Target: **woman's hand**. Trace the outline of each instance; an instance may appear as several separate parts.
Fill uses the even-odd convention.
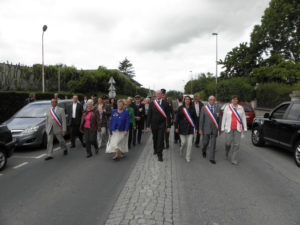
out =
[[[125,131],[124,134],[125,136],[128,135],[128,131]]]
[[[134,126],[133,129],[136,130],[136,126]]]
[[[179,133],[179,129],[176,129],[175,132],[178,133]]]

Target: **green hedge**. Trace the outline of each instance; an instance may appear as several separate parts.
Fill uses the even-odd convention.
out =
[[[258,86],[256,94],[257,99],[257,103],[259,107],[263,107],[272,108],[285,101],[290,101],[289,93],[290,95],[294,89],[294,87],[290,85],[279,83],[271,82],[273,83],[263,83]]]

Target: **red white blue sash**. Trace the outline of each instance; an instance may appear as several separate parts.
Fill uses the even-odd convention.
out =
[[[62,127],[62,123],[60,119],[55,112],[56,111],[52,108],[49,109],[51,115],[54,120],[58,125],[60,127]]]
[[[166,114],[161,106],[157,100],[153,100],[153,102],[157,109],[163,116],[163,117],[167,118]]]
[[[204,108],[208,114],[210,118],[214,124],[217,130],[219,129],[218,124],[214,115],[210,109],[209,109],[207,105],[205,105]]]
[[[193,128],[195,128],[195,125],[187,109],[188,108],[182,107],[182,109],[188,121]]]
[[[230,104],[229,103],[229,108],[234,116],[235,116],[237,120],[240,124],[243,128],[243,126],[242,121],[240,116],[236,109]]]

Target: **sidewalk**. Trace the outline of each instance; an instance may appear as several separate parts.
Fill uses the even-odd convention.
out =
[[[179,224],[179,209],[176,178],[172,172],[172,157],[173,151],[171,147],[169,150],[164,150],[164,161],[160,163],[157,159],[157,156],[153,154],[152,135],[149,135],[142,153],[126,184],[120,194],[105,224],[110,225],[124,224],[129,225],[141,224],[166,225]]]

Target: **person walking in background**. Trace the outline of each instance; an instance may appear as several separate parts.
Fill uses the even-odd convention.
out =
[[[84,96],[83,105],[83,110],[87,109],[86,108],[86,105],[88,100],[87,96]]]
[[[137,139],[138,144],[142,143],[141,142],[142,132],[144,128],[144,120],[145,110],[145,106],[140,103],[140,96],[138,95],[136,96],[135,97],[135,113],[136,129],[134,129],[133,134],[133,145],[135,145]]]
[[[136,124],[135,120],[134,109],[131,107],[130,106],[131,103],[129,99],[125,100],[125,109],[128,110],[130,118],[129,132],[128,143],[128,147],[130,150],[131,146],[132,138],[133,134],[133,130],[137,129],[136,128]]]
[[[166,95],[166,91],[165,89],[161,89],[161,91],[162,95],[161,95],[163,100],[165,100],[169,109],[168,110],[170,113],[170,125],[169,125],[171,128],[172,124],[173,116],[172,118],[173,110],[171,109],[172,105],[167,101]],[[165,130],[164,139],[164,148],[167,149],[169,148],[169,138],[170,132],[167,132],[167,130]]]
[[[197,119],[196,117],[195,124],[196,126],[196,130],[199,130],[199,125],[200,113],[203,106],[203,104],[200,100],[200,94],[198,93],[194,95],[194,99],[193,106],[195,108]],[[200,136],[199,132],[196,132],[196,136],[195,145],[198,149],[200,146]]]
[[[87,103],[87,107],[86,110],[84,110],[82,115],[80,128],[81,132],[83,132],[85,137],[87,157],[88,158],[92,156],[91,146],[93,145],[95,149],[95,153],[98,154],[97,138],[97,134],[98,128],[99,128],[98,123],[100,120],[97,113],[96,114],[96,109],[93,105],[93,100],[89,99]]]
[[[147,119],[148,113],[150,102],[150,98],[146,98],[145,101],[144,105],[145,109],[145,120],[144,118],[145,128],[147,125]]]
[[[29,96],[25,101],[26,104],[36,101],[36,97],[35,93],[31,93],[30,95],[29,93]]]
[[[107,133],[107,121],[106,108],[104,103],[102,97],[98,97],[98,104],[96,110],[97,118],[99,119],[98,123],[99,122],[100,126],[97,132],[97,140],[98,150],[100,150],[103,140],[104,140]]]
[[[95,106],[96,107],[98,103],[97,102],[97,95],[95,94],[94,93],[91,97],[91,98],[93,101],[93,106]]]
[[[54,96],[53,98],[57,100],[57,101],[60,100],[59,95],[58,93],[54,93],[53,97]]]
[[[70,127],[71,137],[71,148],[75,148],[76,144],[75,145],[76,139],[77,136],[81,141],[83,148],[85,145],[83,141],[83,136],[81,132],[80,131],[80,126],[82,115],[83,108],[81,104],[78,101],[78,96],[74,95],[72,100],[73,102],[72,104],[68,105],[66,109],[68,116],[68,126]]]
[[[205,159],[206,157],[206,153],[208,145],[210,145],[209,156],[209,160],[212,164],[216,164],[215,157],[216,141],[218,134],[220,131],[220,110],[215,103],[215,98],[214,96],[210,96],[208,100],[208,104],[202,107],[200,115],[199,129],[199,133],[204,136],[203,137],[202,154]]]
[[[192,104],[191,102],[191,98],[189,96],[185,96],[183,105],[178,108],[178,111],[176,116],[175,129],[176,133],[180,133],[181,144],[180,149],[180,153],[182,156],[184,147],[187,146],[186,155],[186,162],[190,162],[191,158],[191,154],[193,141],[194,132],[196,131],[197,133],[195,122],[197,118],[195,109]]]
[[[227,105],[224,110],[222,121],[221,129],[221,133],[225,133],[225,149],[226,159],[230,158],[229,157],[230,150],[232,151],[231,158],[231,163],[235,165],[239,164],[238,163],[237,157],[238,155],[241,137],[242,133],[247,132],[247,125],[245,112],[243,107],[239,105],[238,104],[238,96],[234,95],[235,96],[232,96],[231,104]]]
[[[169,132],[170,130],[170,123],[171,125],[169,107],[168,103],[164,100],[162,98],[162,94],[161,90],[157,90],[156,93],[156,99],[151,102],[149,107],[147,123],[147,131],[150,131],[150,125],[151,127],[153,138],[153,142],[154,154],[157,154],[158,158],[159,161],[163,161],[163,157],[164,137],[165,131]]]
[[[52,98],[51,102],[51,106],[47,112],[46,115],[46,130],[48,142],[47,143],[47,156],[44,160],[49,160],[53,159],[53,142],[54,136],[56,137],[60,144],[60,148],[63,150],[63,154],[66,155],[68,154],[68,149],[66,145],[66,143],[63,136],[65,136],[67,131],[66,126],[66,121],[65,110],[62,108],[57,106],[57,99]]]
[[[111,98],[110,97],[109,102],[112,108],[112,110],[115,109],[117,109],[117,103],[115,99],[116,98]]]
[[[182,106],[183,97],[182,95],[178,95],[177,100],[172,103],[173,109],[173,110],[175,117],[174,119],[176,120],[176,117],[178,110],[179,107]],[[176,130],[174,130],[174,143],[177,144],[178,142],[181,143],[179,133],[176,133]]]
[[[130,122],[130,120],[129,111],[124,109],[124,104],[123,100],[119,100],[117,101],[118,109],[114,109],[111,114],[111,118],[110,125],[109,129],[111,133],[110,141],[106,152],[109,153],[115,153],[113,159],[116,160],[119,158],[119,151],[120,153],[120,157],[122,158],[124,157],[124,153],[128,152],[128,133]]]

